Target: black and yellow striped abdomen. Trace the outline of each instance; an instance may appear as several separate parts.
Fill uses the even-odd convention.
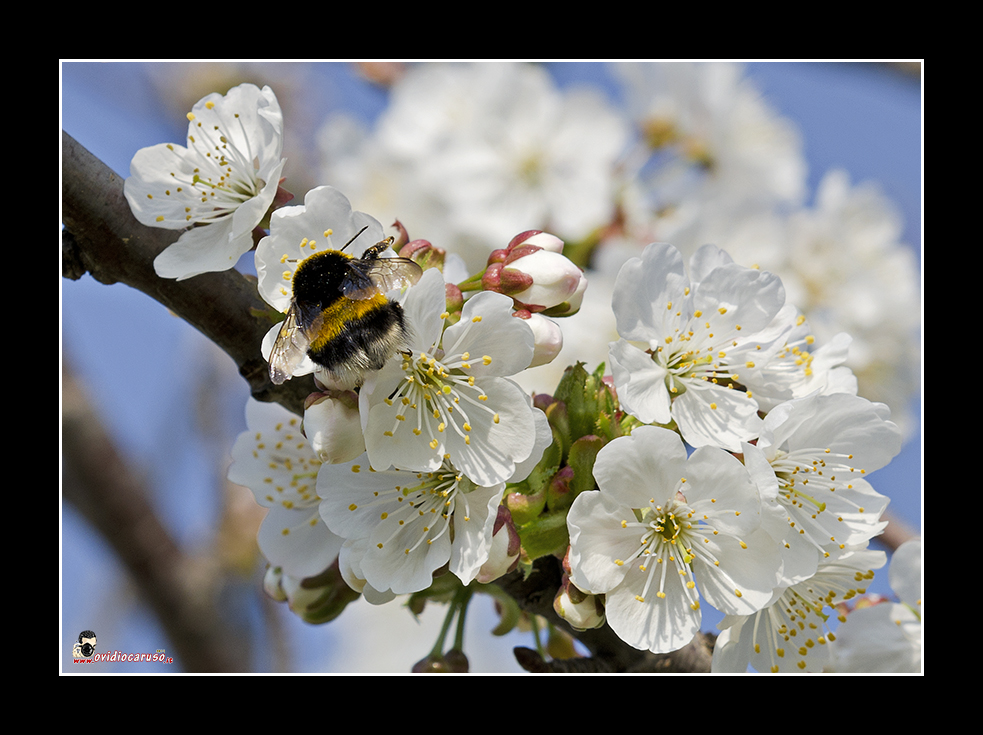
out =
[[[343,372],[346,368],[360,371],[380,369],[388,358],[404,345],[405,331],[403,312],[399,305],[378,294],[369,299],[355,301],[342,296],[322,312],[320,326],[309,347],[308,353],[313,361],[334,372]]]
[[[369,370],[379,370],[390,356],[405,346],[406,338],[403,309],[398,304],[372,288],[369,279],[365,279],[366,289],[353,298],[345,294],[346,277],[351,280],[350,272],[364,266],[365,262],[339,251],[330,250],[314,254],[302,262],[293,275],[293,296],[305,323],[301,325],[309,335],[308,355],[315,363],[331,372],[343,382],[360,381],[361,374]]]

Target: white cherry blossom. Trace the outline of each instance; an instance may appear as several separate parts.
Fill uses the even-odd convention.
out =
[[[613,304],[621,340],[609,346],[612,370],[622,407],[645,423],[668,424],[675,420],[685,440],[693,446],[716,445],[732,451],[740,451],[740,442],[755,438],[760,428],[759,407],[752,394],[742,389],[741,374],[749,362],[742,347],[753,342],[773,354],[783,345],[775,343],[781,332],[769,328],[784,305],[785,293],[778,276],[734,264],[709,245],[694,256],[692,281],[686,273],[681,255],[671,244],[653,243],[638,257],[625,262],[616,281]]]
[[[607,621],[621,639],[637,648],[662,654],[685,646],[701,628],[700,592],[711,605],[727,614],[749,614],[768,604],[782,573],[781,552],[774,540],[761,527],[759,495],[739,460],[716,447],[698,448],[689,459],[679,435],[661,427],[641,426],[629,436],[616,439],[599,451],[593,470],[600,490],[578,494],[569,512],[571,581],[582,591],[604,595]]]
[[[850,548],[824,560],[815,575],[782,591],[774,602],[764,609],[748,616],[728,616],[718,626],[723,629],[716,642],[712,664],[712,672],[744,673],[750,665],[759,672],[785,673],[819,672],[829,665],[832,655],[830,642],[836,639],[826,624],[831,612],[826,609],[864,593],[874,574],[873,570],[881,568],[887,559],[883,551]]]
[[[403,304],[411,342],[405,354],[396,354],[381,371],[369,376],[359,395],[367,453],[372,467],[382,470],[394,467],[434,473],[448,461],[473,482],[486,486],[508,480],[532,453],[536,442],[537,411],[517,384],[506,377],[526,369],[534,354],[534,334],[524,320],[512,317],[512,300],[500,294],[482,291],[466,301],[459,321],[443,330],[446,318],[444,281],[437,270],[426,270],[419,283],[408,290]]]
[[[890,413],[887,407],[850,394],[841,394],[815,395],[781,404],[766,415],[757,443],[743,445],[746,465],[763,497],[780,505],[787,518],[786,543],[810,546],[823,556],[836,549],[865,544],[887,525],[881,518],[889,499],[875,491],[864,476],[886,465],[901,449],[901,431],[889,418]]]
[[[281,158],[283,121],[279,105],[272,89],[244,83],[230,90],[227,95],[211,94],[199,101],[189,114],[188,146],[166,143],[141,149],[134,157],[123,190],[135,217],[146,226],[186,231],[156,258],[154,264],[158,276],[181,280],[203,273],[230,269],[253,245],[253,231],[267,214],[277,192],[285,161]]]
[[[497,510],[505,488],[504,482],[488,487],[475,486],[447,463],[431,473],[396,470],[378,472],[371,469],[364,456],[360,460],[340,465],[325,465],[318,477],[319,494],[323,495],[321,514],[329,528],[346,539],[359,539],[360,552],[357,565],[363,579],[374,589],[399,594],[415,592],[430,586],[434,572],[445,565],[466,585],[474,579],[489,556]]]
[[[300,579],[318,574],[331,565],[337,557],[343,540],[331,532],[321,519],[318,510],[320,500],[316,492],[316,477],[322,463],[301,431],[301,419],[278,404],[260,402],[250,398],[246,407],[247,430],[238,436],[232,450],[232,463],[228,472],[228,480],[251,489],[259,505],[270,508],[257,536],[260,549],[272,565],[282,567],[285,574]]]

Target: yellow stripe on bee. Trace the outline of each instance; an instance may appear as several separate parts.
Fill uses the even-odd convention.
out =
[[[315,339],[311,340],[310,349],[316,350],[324,346],[335,338],[352,322],[360,319],[374,310],[384,307],[389,301],[381,294],[377,294],[370,298],[362,300],[354,300],[346,298],[340,298],[323,310],[322,315],[323,323]]]

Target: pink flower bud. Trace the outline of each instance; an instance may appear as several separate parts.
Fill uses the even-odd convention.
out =
[[[544,249],[537,249],[513,260],[511,256],[499,276],[502,282],[521,283],[516,274],[520,274],[531,281],[530,285],[523,290],[510,292],[502,290],[531,311],[538,312],[570,301],[579,290],[586,287],[586,280],[581,269],[563,255]],[[513,253],[526,252],[524,245],[522,250],[516,249]]]
[[[564,243],[560,238],[545,232],[537,230],[530,230],[519,234],[514,237],[507,248],[509,250],[525,245],[533,245],[546,250],[557,253],[562,254]]]
[[[483,290],[496,292],[511,296],[516,293],[524,291],[531,287],[533,283],[532,278],[517,270],[506,270],[501,262],[489,265],[482,277],[482,286]]]
[[[425,269],[436,267],[442,269],[446,258],[446,251],[441,248],[433,246],[429,241],[421,239],[408,242],[400,247],[397,252],[400,257],[411,259]]]

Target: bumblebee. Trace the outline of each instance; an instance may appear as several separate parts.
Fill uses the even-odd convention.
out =
[[[340,388],[354,387],[362,383],[365,372],[382,368],[386,360],[406,345],[407,333],[402,306],[386,297],[386,292],[417,283],[422,274],[422,268],[410,259],[379,257],[394,242],[391,237],[372,246],[359,258],[342,251],[367,228],[363,228],[340,250],[326,250],[312,254],[300,262],[292,277],[292,300],[269,358],[270,378],[277,386],[289,379],[306,356],[326,371]]]

